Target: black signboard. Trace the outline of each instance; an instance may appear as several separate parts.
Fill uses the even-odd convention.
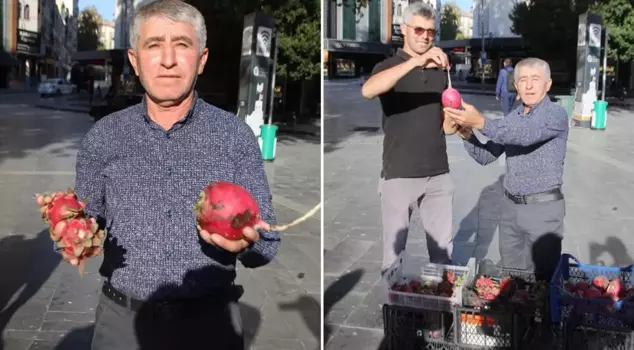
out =
[[[40,35],[39,33],[26,30],[22,29],[18,29],[17,42],[17,52],[21,53],[25,53],[39,55],[40,51]]]

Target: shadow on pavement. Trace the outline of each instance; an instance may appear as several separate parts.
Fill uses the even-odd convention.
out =
[[[598,258],[604,253],[607,253],[611,255],[613,259],[613,265],[618,266],[628,266],[634,264],[634,260],[630,257],[624,244],[618,237],[610,236],[605,239],[605,244],[595,242],[589,243],[590,257],[590,262],[593,264],[604,264],[606,263]]]
[[[483,188],[475,206],[461,221],[460,226],[454,240],[457,244],[470,241],[474,237],[476,248],[474,254],[476,261],[480,261],[486,257],[489,248],[499,224],[499,217],[502,194],[501,192],[503,187],[504,175],[502,174],[495,182]],[[497,213],[498,219],[483,219],[480,210],[487,207],[487,214]],[[469,257],[461,257],[452,259],[456,261],[468,260]],[[495,212],[490,211],[495,209]]]
[[[331,284],[325,289],[323,294],[324,306],[323,312],[324,326],[324,349],[329,340],[332,332],[332,329],[326,321],[330,312],[334,306],[336,304],[344,298],[360,281],[365,272],[363,269],[357,269],[339,277],[336,281]]]
[[[315,338],[317,345],[321,339],[321,321],[319,316],[320,304],[318,300],[308,295],[301,295],[295,302],[278,304],[281,310],[297,310],[301,315],[307,327],[311,332]]]
[[[39,233],[36,238],[28,239],[23,236],[9,236],[0,240],[0,262],[2,277],[2,284],[0,288],[0,322],[0,335],[4,331],[14,314],[31,299],[35,296],[57,267],[61,260],[60,256],[53,250],[53,245],[47,229]],[[48,306],[48,300],[38,301],[38,306]],[[4,340],[0,339],[0,349],[4,348]]]

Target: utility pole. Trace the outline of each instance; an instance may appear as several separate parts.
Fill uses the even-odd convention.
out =
[[[482,67],[481,76],[481,82],[483,86],[485,83],[485,59],[484,59],[486,54],[485,47],[485,41],[484,18],[484,8],[485,0],[481,0],[480,13],[480,20],[481,26],[480,24],[481,40],[481,57],[480,59]]]
[[[602,84],[602,100],[605,101],[606,85],[607,66],[608,48],[608,27],[604,25],[605,34],[604,45],[603,67]]]

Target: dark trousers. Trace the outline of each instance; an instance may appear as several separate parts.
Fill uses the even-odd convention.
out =
[[[211,298],[170,305],[162,305],[149,303],[145,304],[135,311],[115,303],[101,293],[97,309],[94,334],[92,342],[91,350],[154,350],[201,349],[244,350],[244,343],[241,319],[237,300],[215,300]]]
[[[502,111],[504,116],[507,116],[511,112],[513,107],[516,100],[516,94],[503,94],[500,96],[500,100]]]
[[[503,199],[499,235],[499,243],[502,267],[525,270],[534,270],[537,278],[541,280],[549,280],[552,275],[561,256],[565,211],[565,199],[547,202],[524,204],[516,204],[504,195]]]

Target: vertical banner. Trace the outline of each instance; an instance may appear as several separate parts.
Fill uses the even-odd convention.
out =
[[[269,86],[271,77],[270,72],[272,60],[272,53],[271,46],[274,24],[273,17],[259,12],[247,14],[244,19],[241,56],[240,61],[240,78],[237,116],[244,119],[251,128],[256,136],[260,136],[260,126],[264,123],[265,109],[268,100]]]
[[[600,15],[589,13],[583,13],[579,18],[577,44],[577,56],[576,89],[574,111],[572,120],[573,126],[580,127],[590,127],[594,103],[597,99],[600,67],[601,49],[602,19]]]

